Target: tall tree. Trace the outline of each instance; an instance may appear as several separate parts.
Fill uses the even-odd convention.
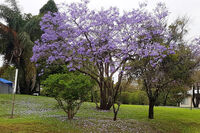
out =
[[[40,39],[41,36],[43,32],[42,31],[40,28],[40,22],[45,13],[50,12],[54,13],[58,11],[58,9],[54,1],[55,0],[49,0],[40,10],[40,11],[39,15],[34,16],[28,21],[24,27],[25,30],[26,28],[26,31],[30,36],[31,41],[34,42],[38,39]],[[32,86],[31,92],[37,91],[36,90],[36,88],[40,86],[40,77],[38,75],[38,71],[41,69],[36,68],[35,63],[30,62],[30,59],[33,54],[32,51],[32,47],[30,47],[28,54],[28,55],[25,61],[27,67],[28,66],[30,67],[25,70],[30,71],[27,73],[34,72],[31,70],[34,70],[35,75],[29,75],[29,77],[32,77],[34,86]],[[48,73],[52,73],[54,72],[50,72]],[[54,69],[53,71],[55,71]]]
[[[116,8],[111,8],[107,10],[93,11],[95,10],[89,10],[87,6],[87,1],[79,3],[74,3],[67,5],[64,8],[67,12],[57,13],[49,13],[44,16],[41,24],[41,28],[44,33],[40,41],[37,42],[33,49],[34,56],[33,54],[32,60],[40,65],[41,61],[45,61],[47,67],[49,65],[54,63],[65,64],[70,63],[67,65],[70,70],[76,70],[88,75],[96,81],[100,89],[100,109],[109,110],[116,101],[117,97],[120,92],[120,86],[123,75],[126,68],[125,65],[127,61],[131,59],[134,60],[148,56],[152,57],[155,65],[163,55],[170,54],[172,48],[171,44],[166,47],[158,42],[155,43],[150,40],[156,36],[158,36],[164,40],[168,40],[169,34],[163,23],[167,15],[167,11],[162,9],[162,4],[156,8],[157,12],[152,14],[145,10],[141,9],[135,9],[120,16],[119,10]],[[116,84],[113,83],[113,75],[118,73],[118,80]],[[151,31],[147,29],[152,29]]]
[[[0,5],[0,17],[8,24],[4,25],[3,23],[0,23],[1,47],[1,53],[5,55],[5,63],[9,63],[10,61],[18,68],[19,68],[21,73],[24,73],[22,66],[22,58],[25,52],[28,48],[29,46],[33,46],[34,44],[30,39],[29,35],[25,32],[23,28],[25,24],[29,21],[30,17],[30,15],[28,14],[23,14],[21,13],[15,0],[10,0],[6,1],[11,5]],[[23,83],[20,81],[24,81],[26,79],[21,79],[23,80],[19,80],[20,86],[20,87],[24,88]]]
[[[179,51],[177,51],[177,55],[183,58],[183,56],[179,54],[183,54],[181,52],[185,53],[186,48],[184,46],[187,42],[185,40],[185,36],[188,32],[187,27],[189,20],[187,17],[179,17],[168,27],[171,34],[171,38],[167,42],[174,41],[178,47]],[[171,86],[167,86],[167,90],[166,88],[162,93],[163,105],[165,106],[168,98],[172,91],[172,94],[172,95],[179,99],[176,100],[180,100],[181,98],[176,96],[178,93],[183,94],[182,98],[184,95],[187,91],[185,84],[174,84]],[[180,63],[181,58],[177,60],[177,64]],[[175,96],[173,93],[176,92]],[[190,57],[192,58],[191,55]],[[190,82],[191,84],[191,79]],[[185,89],[182,88],[184,87]]]
[[[32,93],[33,90],[35,86],[36,80],[37,75],[36,70],[34,63],[30,62],[30,58],[32,55],[32,48],[34,45],[34,41],[39,38],[42,33],[39,27],[39,23],[41,19],[42,15],[38,17],[39,16],[34,16],[34,17],[30,14],[22,14],[15,0],[7,0],[8,5],[4,4],[0,5],[0,18],[4,20],[7,24],[0,23],[0,50],[1,54],[5,55],[5,64],[11,63],[15,65],[19,70],[19,82],[20,92],[28,94]]]

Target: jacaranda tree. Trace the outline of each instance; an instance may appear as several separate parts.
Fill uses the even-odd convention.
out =
[[[170,36],[166,28],[165,19],[168,14],[168,12],[160,2],[153,12],[146,11],[142,6],[129,12],[124,12],[121,16],[117,7],[111,7],[108,9],[102,9],[99,11],[88,9],[88,1],[81,1],[83,2],[63,5],[65,7],[60,9],[60,12],[54,13],[47,13],[43,18],[40,24],[41,28],[44,33],[39,41],[37,41],[33,49],[33,53],[32,61],[38,63],[37,66],[39,66],[41,61],[46,62],[46,67],[53,63],[66,64],[69,70],[76,70],[89,76],[96,81],[100,89],[100,109],[109,110],[116,101],[119,94],[121,81],[124,74],[124,70],[127,69],[126,64],[129,60],[135,60],[148,57],[151,58],[151,65],[154,66],[167,54],[173,54],[173,44],[163,45],[163,42],[167,41]],[[118,81],[114,84],[113,80],[114,75],[118,76]],[[156,38],[162,40],[156,42],[152,41],[152,38]]]
[[[195,71],[199,66],[200,57],[199,54],[199,38],[196,39],[191,43],[185,41],[184,35],[187,30],[184,28],[186,23],[184,19],[177,19],[174,23],[169,26],[169,31],[171,34],[171,38],[167,42],[163,42],[163,45],[169,45],[166,43],[174,42],[174,54],[170,55],[163,55],[162,62],[157,62],[155,66],[151,66],[151,58],[149,57],[134,61],[129,61],[131,69],[127,71],[127,75],[129,75],[141,79],[143,86],[142,88],[146,91],[149,101],[149,110],[148,119],[154,119],[154,106],[158,103],[160,96],[165,95],[161,98],[166,100],[170,92],[174,92],[177,99],[181,99],[180,93],[184,94],[184,90],[180,87],[184,87],[187,93],[186,86],[191,86],[192,81],[191,77]],[[159,39],[153,38],[152,39],[153,42],[158,42],[163,41]]]

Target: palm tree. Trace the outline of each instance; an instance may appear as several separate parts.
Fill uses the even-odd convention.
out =
[[[32,55],[32,49],[35,40],[39,39],[42,33],[40,29],[39,23],[42,17],[47,11],[51,11],[54,12],[58,11],[56,5],[53,0],[49,0],[41,9],[40,14],[36,16],[32,16],[31,14],[22,14],[19,8],[18,7],[16,0],[7,0],[5,1],[9,4],[7,5],[0,5],[0,19],[4,20],[6,24],[4,24],[0,22],[0,54],[4,54],[4,61],[5,59],[4,65],[5,65],[11,62],[15,67],[19,69],[19,83],[20,93],[27,94],[31,94],[36,86],[37,71],[35,66],[30,60],[30,59]]]
[[[28,63],[29,65],[30,60],[26,60],[26,63],[24,58],[28,58],[27,53],[31,53],[32,47],[34,44],[30,39],[30,38],[29,34],[25,31],[28,30],[24,28],[25,26],[31,18],[31,14],[22,14],[18,7],[18,6],[15,0],[7,0],[6,2],[10,5],[0,5],[0,18],[4,20],[7,24],[0,23],[0,51],[2,55],[3,53],[5,60],[5,64],[7,64],[10,62],[17,68],[18,68],[20,72],[19,79],[20,92],[23,93],[29,93],[24,90],[30,90],[29,86],[27,86],[26,82],[31,80],[26,77],[26,75],[25,71],[28,66],[25,64]],[[34,70],[31,75],[35,75]]]

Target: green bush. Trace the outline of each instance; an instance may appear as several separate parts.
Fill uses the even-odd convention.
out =
[[[120,98],[121,103],[124,104],[128,104],[143,105],[148,105],[148,98],[146,94],[146,92],[139,90],[135,91],[130,93],[131,92],[122,92]]]
[[[88,96],[91,91],[92,86],[91,79],[88,77],[84,75],[77,72],[69,72],[71,73],[63,74],[55,74],[51,75],[43,82],[44,88],[43,92],[47,94],[46,95],[53,97],[57,100],[58,104],[62,110],[63,109],[68,115],[68,119],[72,119],[79,109],[81,105],[84,101],[88,100],[89,97]]]
[[[183,96],[179,95],[181,97],[178,97],[172,94],[169,94],[166,102],[166,106],[176,106],[177,104],[177,100],[179,100],[179,98],[182,99],[182,97]],[[168,92],[161,92],[159,96],[158,97],[157,101],[156,102],[156,106],[165,106],[164,103],[165,97],[166,99],[166,93]]]
[[[142,91],[138,91],[138,105],[148,105],[148,98],[146,92]]]
[[[122,92],[120,98],[121,103],[124,104],[130,104],[131,102],[131,93],[127,92]]]

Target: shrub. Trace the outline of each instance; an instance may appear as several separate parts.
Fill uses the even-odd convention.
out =
[[[62,109],[67,113],[68,117],[68,119],[72,119],[79,109],[82,103],[88,99],[88,94],[89,94],[92,87],[92,84],[90,78],[84,75],[77,72],[70,73],[64,74],[55,74],[51,75],[43,82],[44,86],[44,90],[47,95],[53,97],[57,100],[58,104],[60,107]]]
[[[131,93],[127,92],[122,92],[120,98],[121,103],[124,104],[130,104],[131,102]]]
[[[146,92],[142,91],[138,91],[138,104],[141,105],[148,105],[148,98]]]
[[[139,105],[138,104],[138,92],[136,91],[132,93],[131,96],[130,101],[131,99],[131,104]]]
[[[130,97],[131,103],[131,104],[142,105],[147,105],[148,103],[148,98],[146,94],[146,92],[140,90],[136,90],[138,91],[133,91],[135,92],[131,93],[131,99]]]

